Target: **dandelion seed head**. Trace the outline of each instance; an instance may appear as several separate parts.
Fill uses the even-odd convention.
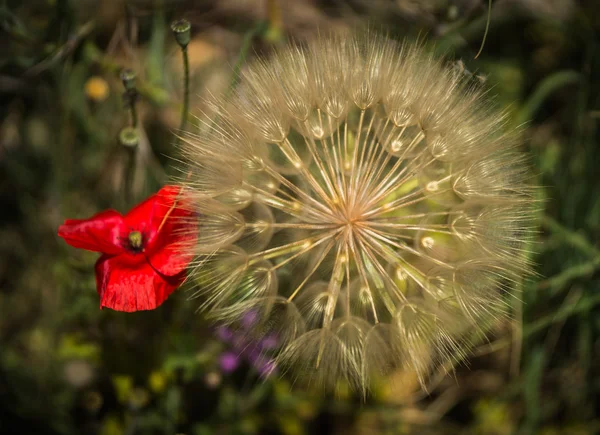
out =
[[[306,45],[294,44],[280,49],[268,60],[258,60],[243,71],[239,87],[229,96],[211,102],[215,114],[203,123],[200,133],[186,138],[183,152],[188,176],[184,184],[198,217],[198,234],[193,245],[184,247],[198,257],[191,275],[204,308],[218,321],[233,325],[251,311],[257,316],[251,334],[278,337],[277,366],[303,382],[334,388],[341,382],[362,391],[395,368],[414,370],[422,383],[431,369],[463,358],[473,342],[472,332],[485,336],[489,324],[509,314],[509,299],[519,278],[531,271],[526,252],[534,231],[535,200],[525,157],[519,148],[518,134],[507,129],[505,115],[492,109],[481,90],[418,46],[397,43],[380,36],[323,37]]]

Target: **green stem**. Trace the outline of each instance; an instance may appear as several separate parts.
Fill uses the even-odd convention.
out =
[[[486,40],[489,29],[490,22],[491,20],[492,0],[489,0],[488,5],[488,12],[487,16],[486,25],[482,41],[479,50],[473,59],[477,59],[482,52],[485,45]]]
[[[264,36],[266,40],[271,42],[276,43],[281,41],[283,32],[282,33],[283,27],[282,14],[279,0],[267,0],[267,7],[268,27],[265,32]]]
[[[589,256],[591,260],[569,267],[558,274],[539,283],[538,287],[541,289],[552,289],[552,294],[554,294],[569,284],[573,280],[592,275],[600,266],[600,250],[593,245],[583,236],[565,227],[561,224],[548,216],[543,216],[541,224],[547,229],[552,232],[557,239],[561,240]]]
[[[83,55],[86,60],[96,64],[105,71],[112,74],[118,74],[123,68],[123,66],[115,62],[109,57],[104,55],[96,45],[89,41],[85,43],[83,50]],[[169,96],[165,90],[137,77],[137,90],[140,96],[158,106],[163,106],[169,101]]]
[[[227,94],[231,94],[239,82],[240,78],[240,73],[248,53],[252,45],[254,38],[264,34],[269,25],[268,21],[261,21],[248,31],[244,37],[242,43],[238,57],[234,66],[233,78]]]
[[[540,282],[539,287],[540,289],[544,289],[548,288],[552,289],[554,294],[574,280],[580,278],[592,275],[600,266],[600,257],[597,257],[589,261],[575,265],[564,270],[560,273],[544,281]]]
[[[124,168],[123,185],[123,192],[124,206],[126,208],[132,205],[133,189],[136,161],[137,149],[139,145],[139,135],[135,127],[126,127],[119,133],[119,140],[121,144],[126,150],[126,163]]]
[[[597,305],[600,304],[600,294],[595,294],[595,295],[580,299],[574,304],[569,304],[562,307],[552,314],[529,323],[523,327],[523,336],[528,337],[544,329],[557,322],[565,320],[572,316],[587,312],[588,312]]]
[[[133,98],[130,104],[129,103],[130,108],[131,124],[132,127],[136,128],[138,124],[138,120],[136,104],[134,99]]]
[[[187,123],[189,108],[189,88],[190,84],[189,71],[189,59],[188,55],[187,46],[182,48],[184,75],[183,83],[184,81],[184,86],[183,105],[181,117],[180,132],[184,131]]]
[[[597,248],[587,240],[584,236],[565,227],[555,220],[548,216],[543,216],[541,224],[547,229],[551,231],[554,235],[563,240],[570,245],[576,248],[591,257],[600,257],[600,249]]]
[[[532,119],[539,109],[549,96],[557,90],[565,86],[579,82],[581,78],[581,74],[576,71],[566,70],[557,72],[545,78],[536,88],[531,96],[525,102],[518,113],[517,118],[517,123],[520,124],[527,122]]]
[[[125,203],[127,209],[132,205],[133,189],[135,169],[136,151],[137,147],[128,149],[128,158],[127,165],[125,169]]]

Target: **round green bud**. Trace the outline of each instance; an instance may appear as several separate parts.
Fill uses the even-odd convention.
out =
[[[119,140],[122,145],[128,148],[134,148],[138,146],[139,140],[139,136],[136,129],[132,127],[125,127],[120,131],[119,136]]]
[[[189,21],[185,19],[181,19],[174,21],[171,25],[171,29],[174,35],[177,42],[181,48],[186,48],[189,43],[191,39],[191,25]]]
[[[125,69],[121,71],[120,76],[124,86],[127,91],[130,91],[135,90],[136,86],[136,74],[133,70],[129,69]]]

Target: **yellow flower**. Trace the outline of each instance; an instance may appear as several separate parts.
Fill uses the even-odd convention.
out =
[[[100,102],[105,101],[109,94],[109,88],[108,84],[102,77],[98,76],[92,76],[86,81],[85,86],[85,93],[88,98],[92,101],[96,102]]]
[[[155,393],[162,393],[165,389],[167,385],[168,380],[165,374],[159,371],[153,371],[150,375],[148,379],[148,385],[151,391]]]

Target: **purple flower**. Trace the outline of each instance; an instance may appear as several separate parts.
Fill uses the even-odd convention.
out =
[[[264,350],[268,350],[273,349],[277,346],[277,341],[275,335],[271,334],[266,336],[259,342],[259,346]]]
[[[223,352],[219,358],[219,362],[221,369],[224,373],[230,373],[234,371],[238,367],[239,363],[239,356],[232,352]]]
[[[244,315],[240,321],[241,330],[237,331],[227,326],[221,326],[217,328],[215,332],[220,341],[229,345],[229,349],[221,354],[219,358],[219,364],[222,372],[227,374],[235,371],[240,364],[242,360],[247,362],[259,373],[261,377],[266,377],[273,373],[276,369],[276,364],[274,360],[268,356],[265,352],[273,349],[277,346],[277,337],[273,334],[265,335],[262,339],[258,340],[251,338],[248,333],[258,321],[258,313],[255,311],[249,311]]]
[[[223,342],[228,343],[232,340],[233,336],[233,332],[228,327],[224,326],[221,326],[217,328],[216,333],[217,337]]]
[[[249,329],[256,324],[258,318],[258,314],[256,311],[252,310],[250,311],[249,311],[242,317],[241,322],[242,326],[247,330]]]

